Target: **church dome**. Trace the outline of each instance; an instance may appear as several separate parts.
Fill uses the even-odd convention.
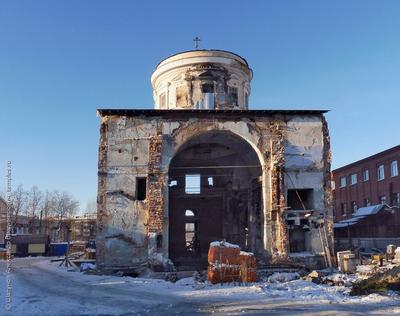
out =
[[[250,93],[250,82],[252,78],[252,70],[250,69],[246,60],[240,56],[231,52],[220,50],[194,50],[175,54],[161,61],[157,66],[151,77],[155,107],[157,109],[235,109],[242,110],[248,108],[248,101]]]

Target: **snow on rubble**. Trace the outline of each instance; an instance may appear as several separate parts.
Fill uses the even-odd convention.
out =
[[[214,241],[210,243],[210,247],[217,247],[234,248],[241,248],[238,245],[229,243],[230,242],[222,241]]]
[[[377,301],[375,302],[387,302],[395,300],[400,304],[400,296],[392,291],[386,295],[372,294],[367,296],[357,297],[352,297],[348,295],[349,291],[349,285],[357,279],[356,275],[351,276],[339,273],[331,274],[330,278],[340,283],[340,280],[345,280],[348,285],[332,286],[324,284],[316,284],[312,282],[301,279],[300,275],[296,272],[276,272],[263,280],[256,283],[244,284],[236,283],[232,284],[212,284],[207,281],[198,281],[195,277],[183,278],[173,283],[162,279],[122,277],[120,276],[87,275],[79,272],[75,273],[67,272],[65,268],[57,266],[58,264],[45,262],[40,264],[43,268],[73,276],[76,279],[94,285],[98,284],[98,281],[105,282],[122,282],[133,287],[139,287],[146,291],[150,291],[156,293],[165,293],[166,291],[170,294],[186,297],[207,298],[213,297],[217,299],[222,297],[236,299],[241,298],[260,297],[264,296],[271,298],[307,300],[316,300],[336,302],[347,302],[352,303]]]
[[[181,279],[174,283],[165,280],[147,278],[110,275],[90,275],[83,272],[70,272],[64,267],[59,267],[57,263],[42,260],[34,263],[28,268],[24,268],[24,273],[31,275],[38,272],[42,273],[46,283],[57,293],[57,298],[42,294],[43,288],[25,288],[24,280],[17,277],[13,279],[15,292],[13,315],[31,315],[25,312],[31,310],[37,314],[46,315],[59,314],[61,308],[69,313],[74,313],[75,310],[83,313],[96,314],[102,312],[119,314],[127,311],[124,306],[100,306],[97,298],[93,298],[90,306],[89,296],[95,296],[94,291],[104,291],[105,297],[111,296],[120,299],[122,294],[135,299],[135,306],[142,304],[152,304],[156,307],[162,304],[176,304],[176,302],[188,302],[206,305],[220,302],[231,303],[242,301],[260,302],[289,301],[302,303],[341,304],[376,304],[380,306],[400,306],[400,295],[390,291],[387,295],[371,294],[366,296],[352,297],[348,295],[349,287],[344,285],[347,282],[353,282],[352,277],[338,273],[328,276],[337,281],[344,280],[343,285],[335,286],[314,283],[300,278],[299,273],[276,273],[263,277],[258,283],[212,284],[196,276]],[[65,284],[49,284],[54,280],[65,280]],[[74,284],[65,290],[68,295],[62,295],[63,287],[69,284]],[[1,297],[4,297],[4,286],[0,290]],[[40,297],[41,299],[29,299],[33,297]],[[135,308],[130,306],[129,313]],[[112,293],[118,290],[123,292]],[[76,301],[76,297],[82,298]]]

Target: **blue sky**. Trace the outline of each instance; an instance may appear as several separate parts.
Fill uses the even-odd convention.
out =
[[[349,1],[234,1],[230,0],[210,1],[32,1],[4,1],[0,5],[0,133],[1,137],[0,160],[2,165],[0,176],[4,179],[6,160],[13,162],[13,186],[21,183],[27,188],[35,184],[44,190],[60,189],[70,192],[80,201],[83,210],[87,202],[95,199],[97,187],[97,150],[99,135],[99,119],[96,115],[96,108],[153,108],[150,80],[150,75],[160,60],[176,52],[193,49],[193,39],[197,34],[202,40],[200,46],[205,49],[223,49],[235,52],[246,58],[254,72],[250,102],[250,109],[329,109],[327,116],[332,141],[333,167],[338,167],[399,144],[400,90],[400,1]]]

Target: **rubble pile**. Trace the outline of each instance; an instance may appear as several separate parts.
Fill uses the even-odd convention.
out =
[[[375,293],[385,292],[389,290],[400,291],[400,266],[396,266],[386,271],[379,272],[366,279],[359,281],[354,283],[351,290],[350,295],[354,296],[357,295],[364,295],[368,294]]]
[[[322,282],[322,277],[321,273],[315,270],[313,271],[307,275],[303,277],[303,280],[310,281],[314,283],[319,284]]]

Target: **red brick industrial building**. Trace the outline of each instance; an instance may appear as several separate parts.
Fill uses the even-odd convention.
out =
[[[399,173],[400,155],[400,145],[337,169],[333,171],[333,186],[335,233],[336,240],[345,239],[354,246],[383,247],[388,243],[400,243],[400,177]]]
[[[399,174],[400,152],[400,145],[340,168],[333,171],[334,189],[334,206],[335,222],[351,217],[352,213],[356,211],[358,208],[377,204],[400,205],[400,178]]]

